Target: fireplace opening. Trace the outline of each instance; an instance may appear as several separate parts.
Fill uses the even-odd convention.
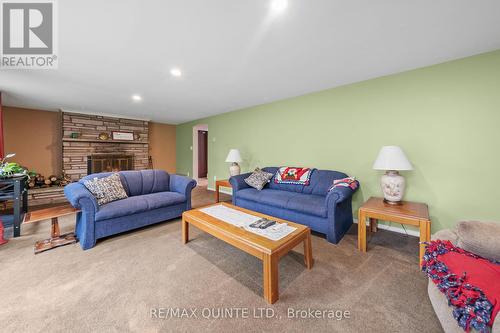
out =
[[[104,172],[114,172],[126,170],[134,170],[134,155],[102,154],[98,155],[93,155],[87,156],[87,174],[97,173]]]

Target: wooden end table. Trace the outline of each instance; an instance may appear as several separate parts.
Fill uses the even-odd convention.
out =
[[[215,185],[215,199],[216,203],[220,202],[220,194],[219,190],[221,186],[222,187],[232,188],[232,187],[228,179],[223,179],[225,180],[216,180]]]
[[[266,238],[213,217],[204,213],[199,209],[195,209],[187,211],[182,214],[182,241],[185,245],[189,240],[189,225],[194,226],[203,231],[263,261],[263,281],[264,297],[268,303],[273,304],[279,299],[279,282],[278,271],[280,258],[286,254],[299,244],[303,243],[304,247],[304,261],[307,269],[311,269],[313,265],[310,228],[303,225],[280,219],[239,207],[226,203],[214,204],[221,205],[249,214],[274,220],[280,223],[285,223],[296,228],[291,234],[279,240],[275,241]]]
[[[358,250],[362,252],[367,252],[366,235],[366,219],[368,218],[370,222],[370,232],[377,232],[378,220],[389,221],[419,227],[420,233],[420,242],[426,242],[430,241],[431,225],[427,204],[403,201],[401,205],[393,205],[385,203],[383,198],[372,197],[362,205],[359,210],[358,231]],[[420,243],[419,250],[420,266],[425,250],[425,244]]]
[[[23,223],[32,223],[50,219],[52,224],[51,229],[51,237],[48,239],[35,242],[34,251],[35,254],[65,245],[76,243],[77,241],[74,233],[72,232],[61,235],[58,222],[58,218],[64,216],[77,213],[81,210],[66,205],[64,206],[60,206],[37,210],[32,212],[29,212],[25,214]]]

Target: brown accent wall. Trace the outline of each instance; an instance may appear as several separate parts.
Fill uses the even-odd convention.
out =
[[[11,160],[47,176],[54,174],[60,175],[62,166],[61,120],[61,116],[59,112],[54,112],[3,106],[5,150],[6,153],[17,153]]]
[[[154,168],[157,169],[163,169],[170,173],[176,173],[176,129],[175,125],[150,122],[149,125],[150,145],[149,146]]]
[[[61,113],[39,110],[3,106],[4,118],[4,127],[5,149],[6,153],[15,152],[17,156],[11,159],[46,176],[53,174],[60,175],[62,168],[62,118]],[[154,168],[162,169],[172,173],[176,172],[176,129],[174,125],[149,122],[149,153],[152,157]]]

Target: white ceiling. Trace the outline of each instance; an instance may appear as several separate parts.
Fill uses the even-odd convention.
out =
[[[59,70],[0,70],[0,90],[4,91],[4,105],[55,110],[62,109],[75,111],[98,112],[144,118],[167,123],[178,123],[272,101],[464,57],[500,48],[500,0],[289,0],[289,7],[281,15],[270,16],[270,0],[65,0],[59,2]],[[169,70],[176,65],[184,72],[181,78],[170,77]],[[139,103],[131,101],[131,94],[139,94],[144,99]]]

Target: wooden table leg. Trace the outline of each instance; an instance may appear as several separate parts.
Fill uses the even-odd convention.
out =
[[[358,215],[358,247],[359,251],[364,252],[366,252],[366,214],[360,208]]]
[[[186,244],[189,240],[189,225],[187,221],[186,221],[184,217],[182,217],[182,223],[181,221],[182,227],[182,240],[183,244]]]
[[[378,220],[373,218],[368,219],[370,220],[370,232],[376,233],[378,229]]]
[[[278,275],[279,257],[276,255],[271,255],[265,254],[263,260],[263,277],[264,297],[268,303],[272,304],[276,302],[279,298],[279,280]]]
[[[313,265],[312,249],[311,242],[311,236],[309,232],[304,240],[304,254],[305,264],[308,269],[311,269]]]
[[[220,186],[216,184],[215,187],[215,201],[217,204],[220,200],[219,195],[219,188]]]
[[[60,230],[58,222],[58,218],[57,217],[53,217],[51,221],[51,238],[56,238],[60,236]]]
[[[430,240],[430,236],[431,230],[430,225],[430,221],[426,220],[423,220],[419,222],[420,230],[420,242],[429,242]],[[425,249],[426,245],[424,244],[420,244],[419,249],[419,265],[422,266],[422,260],[425,253]]]
[[[66,245],[72,244],[77,242],[76,235],[72,232],[61,235],[58,221],[58,217],[52,217],[51,220],[51,238],[44,240],[36,242],[34,248],[34,253],[36,254],[55,248]]]

